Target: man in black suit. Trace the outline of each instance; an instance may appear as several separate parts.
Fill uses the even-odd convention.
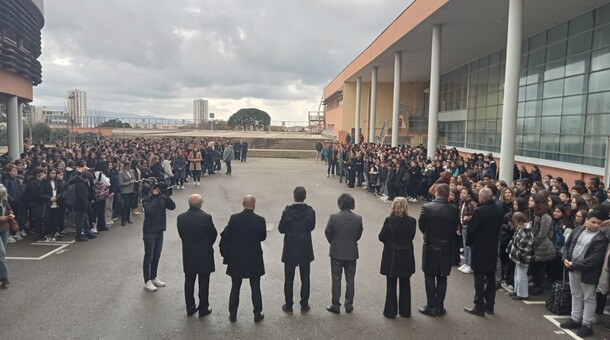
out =
[[[330,245],[330,250],[332,282],[332,305],[325,307],[328,311],[336,314],[340,313],[341,280],[343,271],[345,272],[346,284],[345,307],[346,312],[349,313],[353,311],[353,302],[355,286],[355,282],[356,263],[359,256],[357,242],[361,237],[363,230],[362,217],[352,212],[355,207],[355,203],[354,199],[350,194],[344,193],[338,199],[338,206],[341,211],[330,216],[325,231],[325,235]]]
[[[498,242],[501,226],[504,220],[504,214],[502,209],[495,204],[492,190],[488,188],[482,188],[479,193],[480,206],[475,209],[468,225],[468,232],[466,241],[466,245],[472,247],[471,254],[472,268],[474,272],[474,279],[475,293],[474,306],[463,308],[467,312],[479,316],[485,316],[485,313],[490,314],[494,314],[494,309],[496,290],[496,286],[495,273],[498,254]]]
[[[279,223],[278,229],[280,233],[285,234],[282,258],[285,269],[285,281],[284,285],[285,303],[281,309],[288,314],[293,314],[293,286],[296,266],[299,267],[301,282],[300,303],[301,309],[301,313],[305,313],[309,311],[310,307],[308,302],[310,293],[310,264],[314,259],[311,232],[315,229],[316,217],[315,212],[312,207],[304,203],[306,196],[306,190],[301,186],[294,188],[293,196],[295,203],[285,208]]]
[[[450,191],[448,184],[437,184],[436,189],[436,198],[431,202],[423,205],[418,222],[420,230],[424,237],[424,243],[422,251],[422,267],[425,277],[425,284],[427,299],[427,304],[419,309],[420,313],[431,316],[441,316],[445,314],[444,303],[447,287],[447,278],[451,270],[455,234],[459,223],[459,209],[448,201]]]
[[[260,322],[264,317],[262,310],[262,300],[260,286],[260,279],[265,273],[261,242],[266,239],[266,223],[264,218],[254,213],[256,202],[255,197],[251,195],[244,196],[242,204],[245,210],[231,216],[227,226],[221,235],[221,253],[227,265],[227,273],[232,279],[232,284],[229,302],[230,321],[235,323],[239,302],[239,294],[243,278],[249,278],[252,293],[252,301],[254,309],[254,322]]]
[[[209,285],[210,273],[215,272],[214,251],[212,247],[217,237],[217,231],[212,220],[212,216],[206,213],[201,209],[203,202],[201,195],[197,194],[193,194],[188,198],[189,210],[179,215],[177,219],[177,227],[179,235],[182,241],[183,251],[183,268],[185,275],[185,295],[187,315],[192,315],[199,310],[199,317],[203,317],[209,315],[212,311],[209,307]],[[194,296],[194,285],[198,275],[199,277],[199,307],[196,306]]]

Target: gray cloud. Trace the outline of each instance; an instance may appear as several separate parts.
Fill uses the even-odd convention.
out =
[[[189,116],[194,98],[202,97],[210,100],[210,110],[226,116],[239,109],[240,105],[252,104],[268,110],[274,120],[306,120],[306,111],[317,109],[323,87],[366,47],[410,2],[385,0],[315,0],[273,1],[269,0],[231,1],[162,0],[158,1],[132,0],[81,1],[77,0],[54,0],[45,2],[46,23],[43,33],[43,83],[35,91],[35,104],[62,105],[66,90],[76,88],[87,91],[90,102],[107,110],[152,114],[160,116]]]

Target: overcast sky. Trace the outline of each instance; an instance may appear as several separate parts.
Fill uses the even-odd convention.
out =
[[[192,101],[196,98],[209,99],[209,111],[225,119],[240,108],[255,107],[268,112],[274,121],[307,121],[307,111],[318,109],[323,88],[329,82],[381,33],[408,5],[412,0],[264,0],[221,1],[193,0],[114,0],[94,1],[72,0],[49,0],[44,2],[46,22],[42,32],[43,53],[40,59],[43,66],[43,83],[36,88],[34,105],[64,105],[67,89],[77,89],[88,92],[89,108],[107,111],[125,112],[169,118],[192,118]]]

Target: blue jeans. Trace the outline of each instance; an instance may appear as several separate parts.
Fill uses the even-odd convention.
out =
[[[528,288],[528,276],[527,274],[529,266],[517,263],[516,263],[514,275],[514,291],[518,297],[526,298],[529,297]]]
[[[82,235],[84,233],[89,234],[90,232],[89,218],[87,212],[82,212],[76,211],[74,212],[75,216],[75,222],[76,236]]]
[[[6,262],[6,251],[7,241],[9,234],[9,230],[4,231],[0,232],[0,279],[3,278],[8,278],[8,268]]]
[[[143,263],[143,270],[144,282],[155,279],[157,276],[157,270],[160,257],[162,249],[163,241],[163,232],[145,232],[143,235],[144,247],[145,253]]]
[[[467,233],[467,227],[463,225],[462,232],[463,243],[464,253],[463,251],[464,259],[464,263],[469,266],[471,266],[471,247],[467,247],[466,245]]]

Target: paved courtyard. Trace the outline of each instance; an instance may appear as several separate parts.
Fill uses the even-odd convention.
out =
[[[390,206],[360,189],[349,189],[336,178],[327,178],[324,165],[311,160],[250,159],[248,163],[236,163],[233,168],[233,176],[216,175],[203,178],[199,187],[187,186],[187,190],[173,191],[178,208],[168,214],[168,225],[158,275],[168,286],[153,293],[144,291],[141,273],[143,251],[140,214],[128,227],[113,226],[110,231],[102,232],[98,239],[76,244],[35,245],[25,241],[9,245],[8,252],[12,286],[0,292],[0,339],[174,339],[193,338],[216,339],[395,339],[576,339],[556,326],[563,319],[550,316],[540,301],[517,302],[510,299],[505,291],[498,291],[496,315],[481,318],[463,313],[462,308],[473,303],[473,277],[452,270],[446,303],[447,315],[441,318],[431,318],[417,313],[417,307],[425,303],[423,275],[420,269],[422,237],[418,231],[415,241],[417,272],[412,278],[412,318],[389,320],[381,315],[385,294],[385,278],[379,274],[382,245],[376,238]],[[176,230],[175,217],[187,209],[187,197],[196,191],[204,196],[204,209],[212,215],[219,233],[224,228],[231,214],[241,211],[241,198],[248,193],[257,197],[256,213],[265,217],[268,223],[268,237],[263,246],[267,274],[262,279],[263,309],[267,318],[260,323],[254,324],[248,283],[243,286],[237,323],[231,324],[228,319],[228,300],[230,283],[218,251],[218,241],[215,246],[217,271],[211,275],[210,301],[213,313],[205,318],[187,317],[185,313],[180,240]],[[308,190],[307,203],[313,206],[317,214],[317,224],[313,234],[315,259],[311,268],[311,310],[308,314],[288,316],[281,311],[283,300],[283,265],[280,261],[283,239],[276,228],[283,208],[292,202],[292,189],[301,184]],[[329,314],[324,307],[330,303],[330,267],[328,254],[329,246],[324,236],[324,228],[330,214],[337,211],[336,200],[341,192],[351,192],[356,200],[356,212],[364,217],[364,227],[356,276],[356,290],[353,314]],[[411,203],[410,214],[417,218],[422,203]],[[596,325],[594,338],[602,338],[607,334]],[[300,287],[297,274],[295,293]]]

